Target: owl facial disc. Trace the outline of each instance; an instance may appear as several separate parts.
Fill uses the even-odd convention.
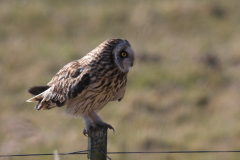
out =
[[[134,62],[134,51],[132,50],[131,46],[128,41],[124,40],[126,41],[124,41],[120,43],[114,48],[113,53],[114,57],[114,61],[120,71],[124,72],[128,72],[131,67],[133,66]]]

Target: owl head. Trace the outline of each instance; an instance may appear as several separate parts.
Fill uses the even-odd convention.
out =
[[[122,39],[109,39],[108,41],[107,39],[108,45],[112,46],[112,54],[114,62],[118,69],[123,72],[128,72],[133,65],[134,63],[134,52],[131,47],[130,43],[126,40]]]

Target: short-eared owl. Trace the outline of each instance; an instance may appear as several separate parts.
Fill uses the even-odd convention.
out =
[[[106,125],[109,129],[113,129],[113,127],[102,120],[97,113],[110,101],[121,100],[123,97],[126,89],[127,81],[127,75],[134,62],[134,53],[129,42],[123,39],[108,39],[81,59],[69,63],[62,68],[52,79],[46,86],[35,86],[26,90],[33,95],[35,96],[26,102],[37,102],[35,109],[38,110],[44,110],[67,105],[66,114],[76,117],[82,117],[84,124],[83,134],[87,135],[91,126],[94,128],[98,125]]]

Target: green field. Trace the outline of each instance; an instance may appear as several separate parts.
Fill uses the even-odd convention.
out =
[[[124,99],[120,102],[111,102],[100,111],[100,117],[115,128],[116,132],[108,131],[108,151],[168,151],[213,150],[240,150],[240,9],[240,0],[166,0],[132,1],[128,0],[116,1],[81,1],[71,0],[67,1],[59,0],[0,0],[0,154],[53,153],[56,149],[59,153],[77,151],[87,149],[87,138],[82,134],[83,124],[82,120],[69,117],[65,115],[65,107],[57,108],[47,111],[34,111],[34,103],[24,102],[31,97],[25,90],[34,85],[45,85],[67,63],[82,57],[105,40],[111,38],[124,38],[130,42],[135,52],[135,63],[128,76],[128,87]],[[114,160],[141,160],[150,159],[173,160],[236,160],[240,158],[240,153],[208,153],[206,154],[150,154],[122,155],[108,155]],[[53,160],[52,156],[44,157],[28,157],[0,158],[6,160],[38,160],[42,159]],[[61,156],[61,160],[87,159],[85,155]]]

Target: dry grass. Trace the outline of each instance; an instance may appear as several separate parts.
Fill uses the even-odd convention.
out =
[[[105,1],[101,2],[83,1],[64,1],[44,0],[40,1],[18,0],[1,0],[0,5],[0,96],[0,154],[45,153],[53,153],[54,149],[60,152],[68,152],[87,149],[87,138],[82,135],[83,121],[67,117],[64,113],[64,107],[47,111],[33,111],[34,104],[24,103],[30,96],[24,91],[29,87],[37,84],[41,85],[46,84],[63,65],[73,60],[80,58],[108,38],[118,37],[128,39],[131,43],[136,53],[136,62],[129,75],[128,88],[125,97],[121,103],[111,102],[100,112],[102,118],[115,127],[116,133],[109,132],[108,151],[162,151],[185,150],[240,150],[240,128],[239,123],[240,105],[240,49],[239,10],[240,4],[238,0],[204,0],[200,1],[188,0],[156,1]],[[193,159],[202,160],[209,159],[213,160],[238,159],[238,154],[227,154],[173,154],[151,155],[110,155],[114,160],[127,159],[156,159],[179,160]],[[79,156],[62,156],[60,160],[69,159],[75,159]],[[29,158],[15,157],[14,159],[33,159]],[[50,156],[43,159],[54,159]],[[38,160],[43,157],[33,157]]]

